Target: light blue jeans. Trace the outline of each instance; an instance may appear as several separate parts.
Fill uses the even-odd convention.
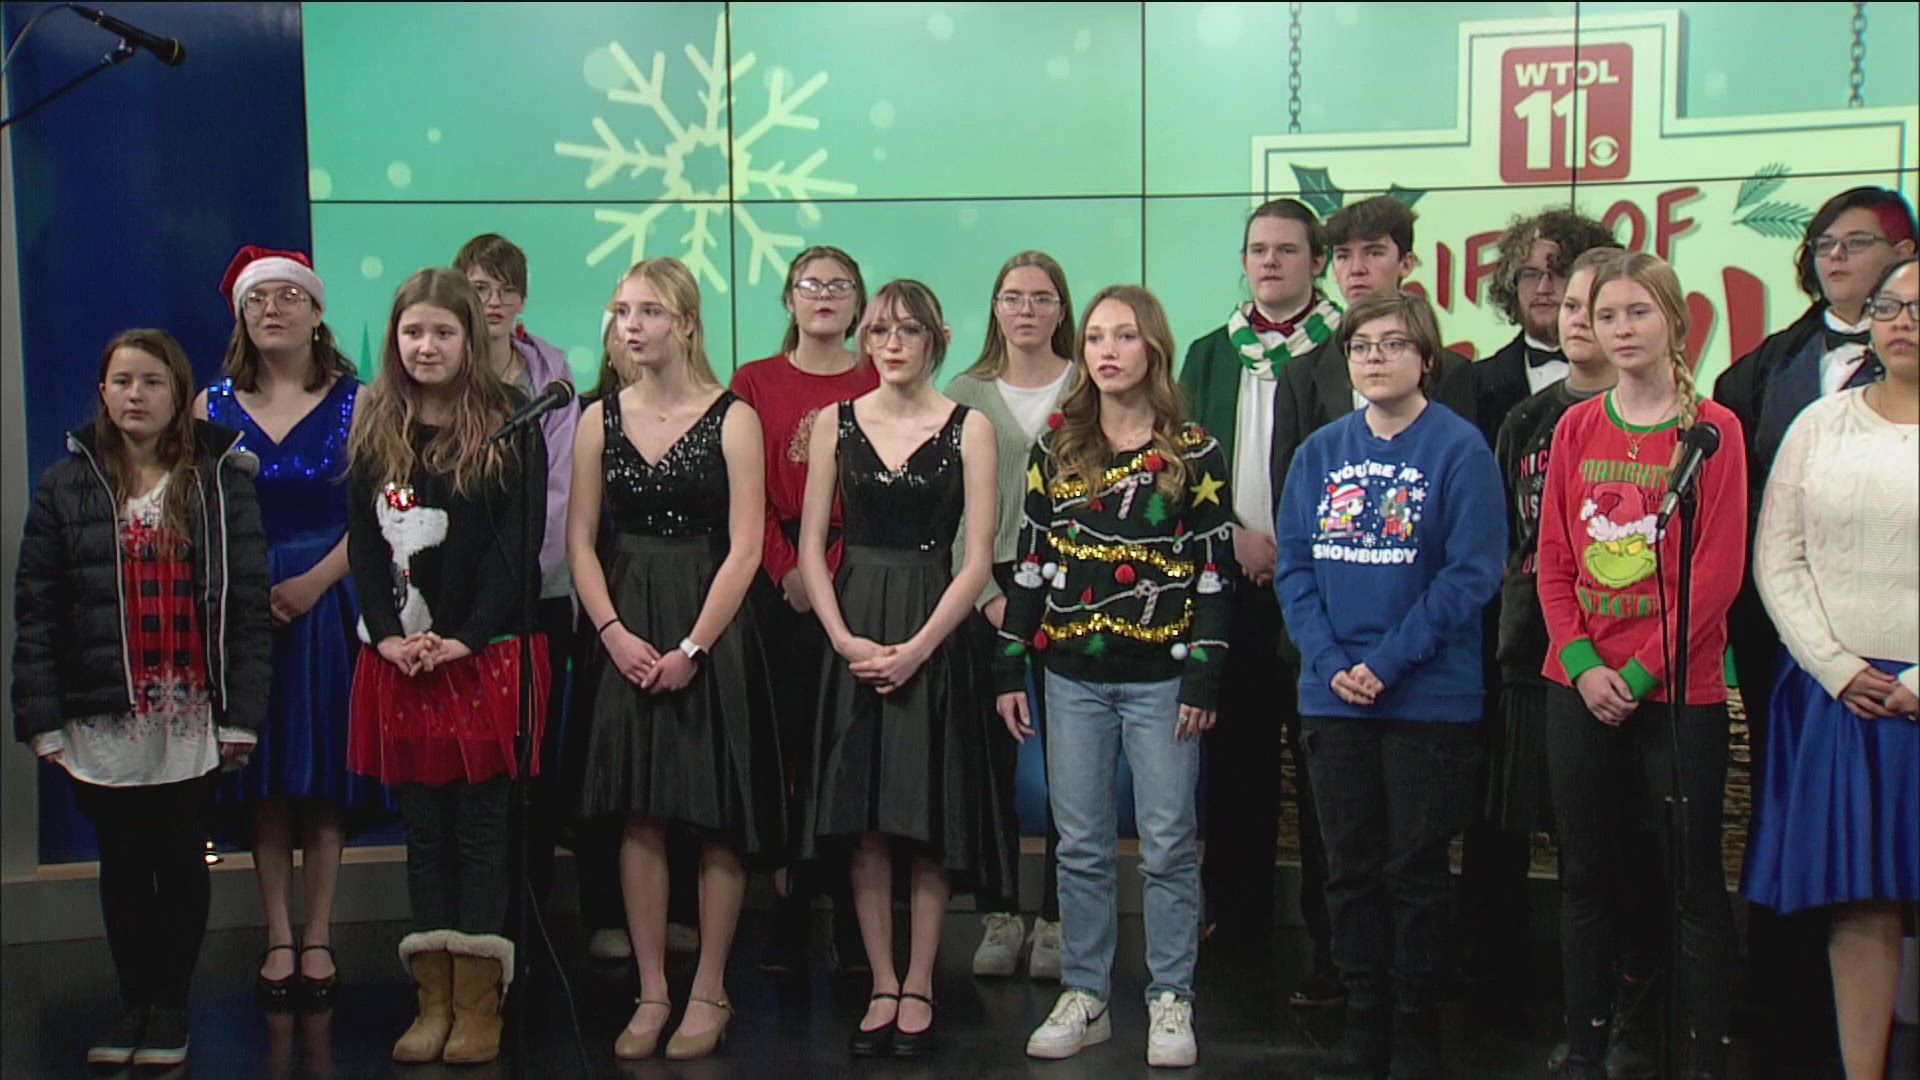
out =
[[[1114,774],[1122,747],[1131,766],[1144,888],[1146,955],[1150,976],[1147,999],[1169,990],[1180,1000],[1191,1000],[1200,912],[1196,795],[1200,764],[1200,739],[1176,740],[1180,682],[1083,682],[1048,672],[1046,676],[1047,720],[1046,751],[1051,804],[1058,829],[1058,890],[1062,924],[1062,984],[1108,1000],[1117,939],[1116,874],[1117,819]]]

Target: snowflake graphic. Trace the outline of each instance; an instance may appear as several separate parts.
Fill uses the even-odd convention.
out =
[[[729,134],[728,114],[737,103],[739,79],[757,64],[756,53],[735,57],[727,67],[727,20],[724,11],[716,17],[712,52],[704,56],[691,42],[684,46],[685,57],[705,85],[698,95],[705,112],[696,123],[681,122],[664,100],[666,56],[657,50],[646,74],[618,42],[608,42],[607,50],[625,83],[605,90],[607,101],[651,110],[667,138],[656,152],[636,138],[627,146],[603,117],[595,116],[591,123],[600,145],[556,141],[555,154],[589,161],[585,189],[598,190],[624,172],[628,181],[657,177],[657,201],[640,211],[596,208],[595,219],[615,229],[586,255],[586,264],[593,267],[627,244],[633,263],[644,258],[648,228],[666,211],[677,206],[690,218],[680,257],[696,277],[722,293],[729,288],[728,278],[712,260],[719,243],[714,233],[716,223],[725,228],[728,199],[750,199],[757,185],[767,197],[791,199],[809,224],[820,220],[816,197],[856,195],[856,185],[814,175],[829,156],[820,148],[794,167],[781,160],[763,165],[754,160],[754,145],[776,127],[817,131],[820,120],[799,110],[829,79],[823,71],[790,89],[785,70],[776,68],[768,79],[765,111],[753,122]],[[769,231],[756,220],[750,206],[734,201],[730,210],[751,243],[746,265],[748,282],[757,286],[763,266],[777,277],[785,275],[790,256],[805,244],[801,236]],[[731,190],[697,188],[686,174],[688,156],[704,148],[729,152]]]

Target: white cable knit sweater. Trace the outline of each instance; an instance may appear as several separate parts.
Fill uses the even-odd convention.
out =
[[[1920,691],[1915,662],[1920,660],[1920,433],[1920,425],[1897,425],[1886,420],[1865,403],[1863,387],[1829,395],[1808,406],[1789,427],[1768,480],[1754,547],[1754,577],[1763,600],[1793,658],[1837,698],[1869,657],[1908,664],[1898,677],[1909,690]]]

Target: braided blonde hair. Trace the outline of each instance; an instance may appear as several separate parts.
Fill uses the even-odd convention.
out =
[[[1693,425],[1697,419],[1701,398],[1685,351],[1690,322],[1684,295],[1676,274],[1665,260],[1646,252],[1632,252],[1609,260],[1597,267],[1589,294],[1589,307],[1593,306],[1603,285],[1614,280],[1625,279],[1633,281],[1645,288],[1661,312],[1668,331],[1668,359],[1673,375],[1678,403],[1678,426],[1683,431]]]

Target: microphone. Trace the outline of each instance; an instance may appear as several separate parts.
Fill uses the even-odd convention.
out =
[[[546,386],[541,393],[512,413],[503,424],[487,438],[489,444],[502,440],[531,424],[550,412],[570,404],[575,398],[575,388],[565,379],[555,379]]]
[[[1719,449],[1722,435],[1715,424],[1705,421],[1697,421],[1680,437],[1680,457],[1669,478],[1668,490],[1660,505],[1656,521],[1656,530],[1664,527],[1668,519],[1684,497],[1689,496],[1696,485],[1705,461]]]
[[[123,38],[133,47],[147,50],[163,63],[169,66],[178,66],[184,63],[187,51],[177,39],[165,38],[139,29],[103,12],[74,4],[64,5],[88,20]]]

